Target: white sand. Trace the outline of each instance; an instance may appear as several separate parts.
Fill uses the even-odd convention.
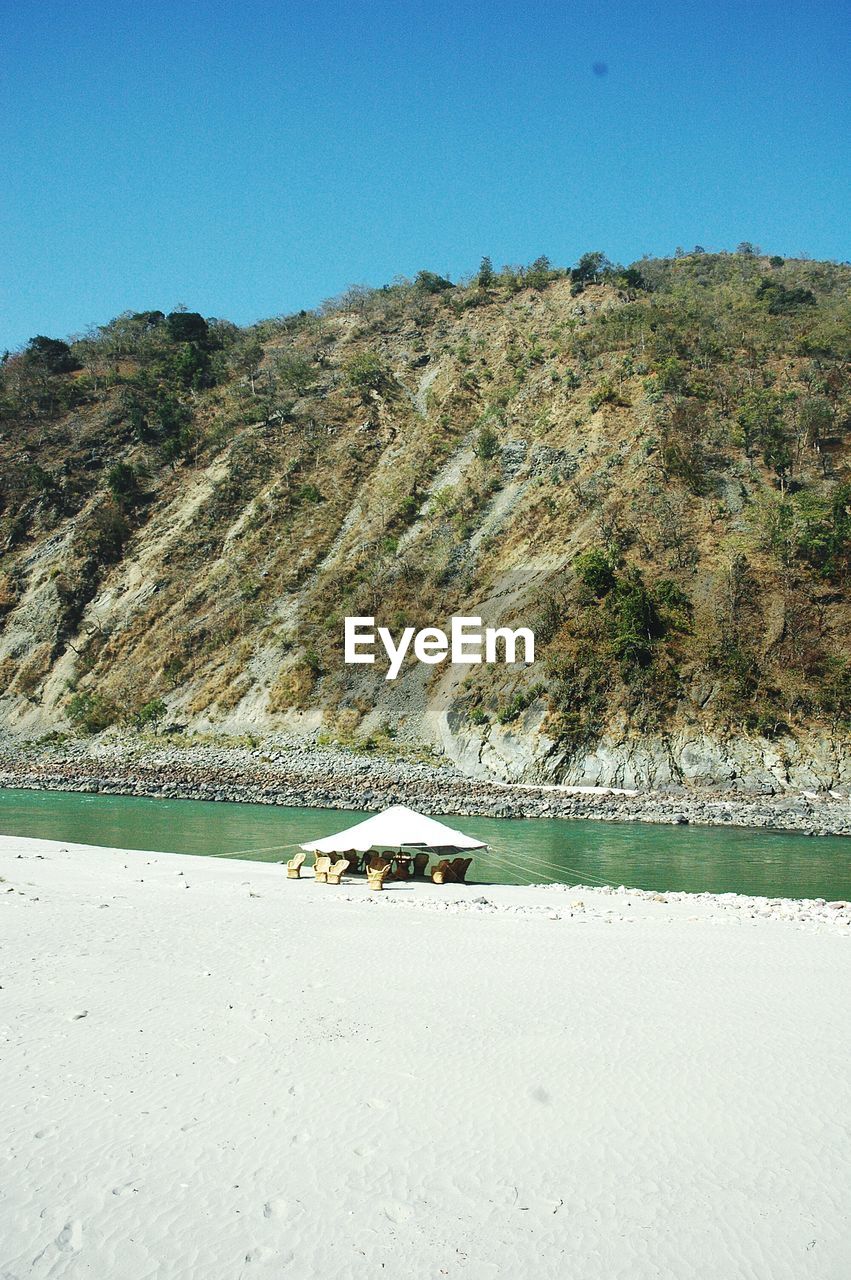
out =
[[[562,1280],[738,1280],[846,1280],[851,1272],[851,929],[846,909],[686,898],[660,902],[639,895],[582,890],[403,887],[369,897],[363,887],[287,882],[278,866],[1,838],[0,843],[0,1115],[0,1276],[155,1280],[249,1280],[253,1277]]]

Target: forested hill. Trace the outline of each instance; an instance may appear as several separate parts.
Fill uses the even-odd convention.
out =
[[[617,268],[596,253],[561,271],[542,258],[529,267],[494,270],[486,259],[472,280],[455,285],[430,272],[378,289],[356,287],[321,308],[243,328],[189,311],[127,313],[76,340],[38,336],[3,361],[0,389],[0,718],[10,731],[99,733],[114,725],[230,732],[316,731],[386,750],[423,744],[445,750],[471,771],[589,782],[851,782],[851,493],[850,266],[764,256],[743,245],[735,254],[694,253]],[[455,612],[533,627],[539,644],[535,666],[458,668],[407,663],[397,682],[384,682],[383,669],[342,665],[342,618],[366,614],[391,627],[441,625]]]

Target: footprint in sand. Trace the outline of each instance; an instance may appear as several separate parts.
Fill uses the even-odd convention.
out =
[[[253,1264],[274,1263],[276,1268],[288,1266],[294,1260],[294,1253],[290,1250],[279,1252],[272,1248],[260,1245],[252,1247],[245,1255],[244,1260],[246,1264]]]
[[[78,1251],[82,1248],[83,1238],[82,1225],[79,1220],[73,1220],[65,1224],[57,1237],[55,1242],[58,1248],[64,1251]]]
[[[400,1224],[407,1222],[412,1218],[414,1211],[410,1205],[399,1202],[388,1202],[382,1206],[384,1215],[391,1223]]]
[[[123,1197],[137,1190],[134,1180],[131,1179],[123,1184],[113,1187],[112,1192],[113,1196],[119,1197]]]
[[[260,1245],[252,1248],[245,1254],[244,1259],[246,1264],[269,1262],[274,1258],[274,1250],[267,1246]]]
[[[282,1221],[292,1219],[299,1211],[300,1207],[297,1202],[293,1202],[280,1195],[269,1199],[264,1205],[263,1212],[264,1218]]]

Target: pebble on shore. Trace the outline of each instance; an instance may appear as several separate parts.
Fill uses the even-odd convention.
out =
[[[154,746],[134,740],[103,743],[80,739],[54,744],[8,741],[0,746],[0,786],[31,789],[256,803],[303,807],[376,810],[401,802],[425,813],[508,818],[555,818],[673,824],[726,825],[791,831],[811,835],[851,835],[851,800],[830,794],[816,797],[794,794],[760,795],[704,791],[624,793],[523,786],[471,778],[447,763],[397,760],[298,739],[277,738],[261,748],[203,743]]]

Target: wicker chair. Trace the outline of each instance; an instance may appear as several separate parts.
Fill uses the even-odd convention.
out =
[[[329,871],[331,867],[331,860],[329,856],[324,855],[315,857],[314,866],[314,873],[316,881],[322,883],[327,883]]]
[[[286,864],[287,878],[300,878],[300,869],[305,860],[305,852],[299,852],[290,860]]]
[[[402,881],[412,879],[411,865],[411,858],[402,856],[395,860],[395,869],[393,873],[393,879]]]
[[[383,890],[384,882],[391,870],[391,863],[379,855],[374,855],[367,864],[366,871],[369,889],[379,891]]]
[[[472,857],[459,857],[453,859],[451,863],[453,878],[460,883],[466,883],[466,876],[472,861]]]
[[[438,862],[432,870],[431,878],[435,884],[454,883],[466,883],[466,874],[472,862],[472,857],[459,857],[449,860],[444,859]]]
[[[414,877],[419,878],[423,878],[427,876],[427,868],[430,854],[427,852],[422,852],[415,855],[413,861],[413,869]]]

